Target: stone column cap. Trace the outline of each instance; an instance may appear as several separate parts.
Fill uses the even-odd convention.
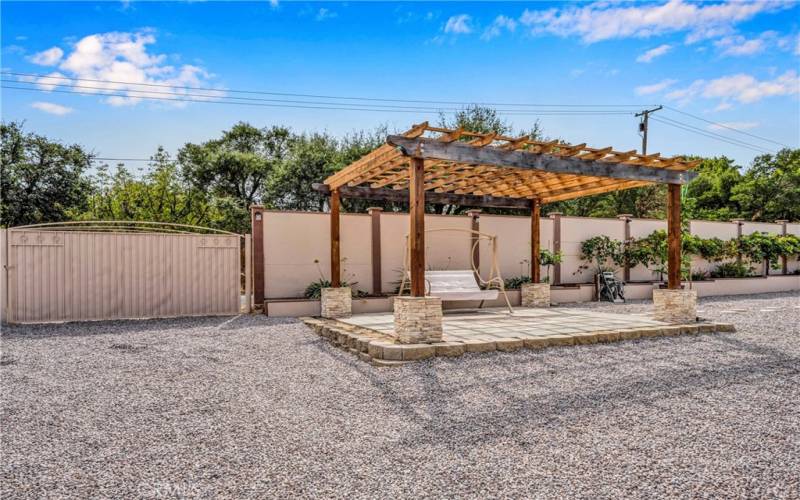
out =
[[[623,220],[628,220],[634,217],[633,216],[632,214],[619,214],[618,213],[617,218]]]
[[[780,220],[776,220],[773,222],[777,223],[781,223],[781,224],[785,223],[789,223],[791,221],[787,220],[781,219]]]
[[[482,212],[482,210],[478,209],[472,209],[468,211],[467,210],[467,215],[474,217],[479,216]]]
[[[376,212],[380,212],[384,210],[382,207],[368,207],[367,210],[368,213]]]
[[[548,213],[548,217],[553,218],[557,216],[560,216],[565,215],[561,212],[559,212],[555,211],[557,212],[552,212]]]

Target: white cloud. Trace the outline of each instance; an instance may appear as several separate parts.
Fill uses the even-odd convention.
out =
[[[733,106],[728,102],[723,101],[718,104],[713,110],[714,112],[718,112],[728,110],[733,108]]]
[[[75,110],[72,108],[61,105],[49,102],[44,102],[38,101],[31,104],[31,108],[32,107],[46,113],[61,116],[68,114]]]
[[[788,8],[791,4],[777,0],[767,0],[756,2],[727,1],[720,3],[689,3],[683,0],[670,0],[659,5],[647,4],[622,4],[615,2],[599,2],[580,6],[572,5],[544,10],[525,10],[520,21],[531,29],[534,34],[549,33],[564,37],[580,36],[584,42],[591,43],[609,39],[630,37],[645,38],[670,32],[687,32],[687,42],[691,43],[699,40],[731,33],[734,25],[752,18],[762,12]]]
[[[71,83],[64,74],[58,71],[54,71],[42,77],[23,77],[22,79],[35,82],[40,89],[50,91],[62,85]]]
[[[318,10],[314,20],[318,21],[322,21],[333,18],[337,17],[337,13],[329,10],[329,9],[323,7]]]
[[[470,25],[471,21],[471,17],[466,14],[462,14],[455,16],[451,16],[447,21],[444,27],[444,32],[450,34],[469,34],[473,31]]]
[[[279,0],[269,0],[269,3],[271,7],[275,8],[279,6]]]
[[[671,50],[672,46],[668,44],[663,44],[659,46],[649,50],[638,57],[635,61],[645,63],[650,63],[652,60],[665,54]]]
[[[721,103],[716,110],[729,109],[731,100],[746,104],[756,102],[768,97],[779,96],[800,95],[800,77],[793,69],[771,80],[759,80],[751,75],[742,73],[726,76],[709,81],[697,80],[684,89],[678,89],[667,94],[665,98],[676,101],[683,106],[696,97],[708,99],[719,99]]]
[[[753,39],[748,39],[741,35],[726,36],[713,43],[720,50],[722,55],[731,56],[745,56],[757,54],[763,52],[767,47],[770,42],[776,38],[777,33],[773,31],[767,31]]]
[[[137,104],[143,97],[175,99],[204,100],[224,96],[224,90],[210,89],[201,92],[186,89],[181,87],[206,87],[210,75],[201,67],[187,64],[176,67],[165,63],[167,55],[149,53],[148,46],[157,42],[154,34],[148,30],[135,33],[116,32],[92,34],[84,37],[76,42],[67,56],[63,58],[63,51],[57,47],[44,52],[60,53],[58,70],[36,80],[37,85],[44,90],[52,90],[57,87],[66,87],[80,93],[115,93],[121,95],[105,97],[105,102],[115,106]],[[185,102],[165,101],[176,106],[183,106]],[[188,96],[202,92],[206,97]]]
[[[518,22],[511,18],[499,14],[495,19],[491,25],[483,32],[481,39],[486,40],[490,40],[500,35],[504,29],[510,32],[515,32]]]
[[[64,53],[62,49],[58,47],[54,47],[35,54],[30,57],[30,61],[37,65],[48,66],[53,66],[59,63]]]
[[[760,126],[760,122],[724,122],[717,124],[712,124],[708,126],[708,130],[719,131],[724,131],[728,129],[744,130],[748,130],[756,128]]]
[[[657,83],[648,85],[639,86],[635,88],[635,93],[638,95],[649,95],[658,93],[662,92],[673,85],[678,80],[670,79],[666,79]]]

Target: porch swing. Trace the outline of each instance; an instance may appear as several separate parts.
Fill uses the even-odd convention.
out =
[[[497,236],[470,229],[454,228],[425,229],[425,233],[440,232],[459,232],[468,233],[475,239],[471,248],[470,257],[474,255],[481,241],[490,241],[492,253],[491,264],[488,279],[484,280],[475,264],[475,260],[470,258],[472,270],[425,270],[425,295],[439,298],[443,301],[480,301],[480,309],[486,300],[495,300],[502,293],[510,314],[514,313],[504,286],[504,281],[500,273],[497,255]],[[402,295],[407,289],[410,293],[410,253],[409,236],[406,234],[402,279],[398,295]]]

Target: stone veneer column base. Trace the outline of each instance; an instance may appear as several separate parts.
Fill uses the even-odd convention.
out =
[[[440,298],[430,297],[412,297],[405,296],[394,298],[394,330],[398,340],[401,344],[433,343],[442,341],[442,303]]]
[[[352,293],[350,287],[340,287],[338,288],[323,288],[321,291],[321,316],[327,318],[334,318],[347,317],[351,316],[352,310]]]
[[[551,302],[550,283],[526,283],[521,286],[521,305],[524,307],[550,307]]]
[[[697,294],[696,290],[682,289],[653,289],[654,319],[671,323],[693,323],[696,319],[696,314]]]

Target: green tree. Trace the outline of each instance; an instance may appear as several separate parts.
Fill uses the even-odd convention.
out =
[[[664,218],[666,211],[666,188],[662,185],[651,185],[637,188],[623,190],[548,204],[543,207],[543,213],[561,212],[567,215],[586,217],[615,217],[620,214],[630,214],[634,217],[641,218]]]
[[[702,160],[702,162],[696,169],[699,175],[686,186],[686,205],[684,209],[690,217],[707,220],[729,220],[739,215],[740,207],[732,198],[733,189],[742,179],[739,167],[729,158],[722,156]]]
[[[78,145],[64,145],[37,134],[24,132],[22,123],[0,123],[0,138],[3,142],[0,163],[0,225],[11,226],[68,220],[72,214],[85,209],[91,186],[84,173],[91,165],[93,155]]]
[[[777,219],[800,220],[800,149],[783,149],[775,155],[766,154],[755,158],[752,165],[745,173],[740,182],[731,188],[731,195],[730,199],[741,207],[741,213],[744,217],[757,221],[772,221]]]
[[[268,182],[265,199],[265,205],[271,208],[290,210],[324,210],[328,199],[312,189],[313,183],[319,183],[337,170],[340,162],[339,144],[335,138],[326,133],[314,133],[292,137],[285,160],[276,166]]]
[[[96,178],[96,187],[89,203],[89,209],[79,217],[86,220],[120,220],[164,222],[213,227],[238,232],[246,231],[248,219],[247,212],[241,213],[237,204],[228,198],[215,196],[190,184],[182,177],[176,164],[163,149],[159,148],[153,157],[148,170],[140,179],[135,178],[123,165],[118,165],[113,175],[106,166],[100,168]]]
[[[219,197],[235,200],[243,213],[249,211],[250,205],[262,202],[270,176],[285,161],[292,137],[290,131],[285,127],[260,128],[241,122],[233,126],[230,130],[224,131],[221,138],[200,144],[187,143],[178,153],[178,161],[182,168],[182,175],[188,183],[197,189],[206,190]]]

